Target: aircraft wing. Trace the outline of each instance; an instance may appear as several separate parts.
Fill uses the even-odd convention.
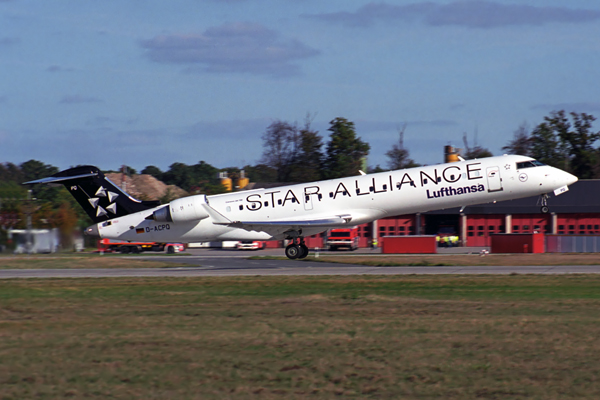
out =
[[[348,214],[312,219],[296,219],[269,221],[235,221],[227,223],[221,222],[216,224],[225,225],[250,231],[262,231],[274,234],[279,234],[288,231],[295,230],[297,231],[303,228],[331,228],[344,226],[348,226],[353,218]]]

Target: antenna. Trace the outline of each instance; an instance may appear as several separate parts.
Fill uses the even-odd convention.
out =
[[[397,129],[399,134],[399,147],[402,151],[404,148],[403,143],[404,135],[407,125],[405,122],[402,127],[401,129],[398,125]]]

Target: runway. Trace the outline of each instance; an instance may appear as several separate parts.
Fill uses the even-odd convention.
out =
[[[204,277],[227,276],[289,276],[293,275],[308,276],[339,275],[399,275],[474,274],[493,274],[497,275],[516,274],[600,274],[600,265],[531,266],[413,266],[391,267],[374,267],[345,264],[324,263],[311,261],[277,260],[262,259],[258,260],[248,259],[244,256],[225,255],[219,256],[152,256],[146,258],[181,265],[167,268],[130,268],[108,269],[6,269],[0,270],[0,279],[29,278],[86,278],[129,277]]]

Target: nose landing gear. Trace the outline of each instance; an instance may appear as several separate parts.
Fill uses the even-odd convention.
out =
[[[541,207],[541,213],[546,214],[549,212],[549,208],[547,202],[549,195],[547,193],[540,195],[540,196],[538,200],[538,205],[542,206]]]
[[[307,257],[309,252],[308,248],[305,243],[303,237],[299,237],[292,239],[292,243],[290,243],[285,249],[285,255],[290,259],[303,259]]]

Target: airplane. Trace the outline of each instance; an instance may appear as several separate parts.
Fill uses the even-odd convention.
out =
[[[514,155],[500,156],[441,164],[355,176],[265,189],[248,190],[216,195],[194,195],[174,200],[163,205],[156,201],[139,201],[123,191],[94,166],[82,166],[64,170],[49,177],[24,183],[24,185],[43,184],[63,184],[85,210],[94,223],[85,230],[85,234],[124,241],[171,242],[190,242],[242,240],[266,241],[287,239],[291,242],[285,249],[285,255],[291,259],[303,259],[310,253],[303,238],[334,228],[355,226],[390,216],[467,206],[539,195],[542,214],[549,211],[547,200],[551,192],[558,196],[579,179],[564,171],[544,164],[530,157]]]

